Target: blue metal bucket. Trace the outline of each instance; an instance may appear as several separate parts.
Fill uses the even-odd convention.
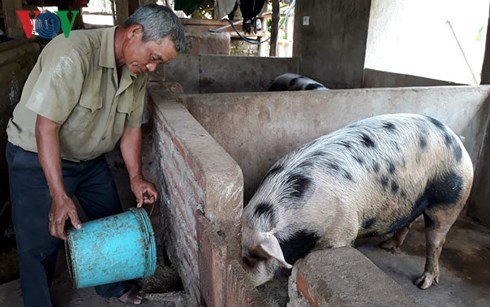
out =
[[[156,246],[153,230],[146,210],[132,208],[128,211],[123,213],[84,223],[81,230],[71,229],[67,231],[67,239],[65,243],[68,268],[75,288],[80,288],[151,276],[156,272]]]

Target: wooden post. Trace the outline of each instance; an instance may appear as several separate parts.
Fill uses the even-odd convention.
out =
[[[277,50],[278,33],[278,29],[280,17],[280,9],[279,5],[280,0],[273,0],[272,3],[272,24],[271,33],[270,48],[269,55],[272,56],[276,56]]]
[[[117,25],[122,25],[126,20],[129,16],[129,11],[128,0],[115,0],[116,12],[116,19]]]
[[[128,15],[129,15],[133,14],[136,9],[139,8],[140,5],[138,0],[128,0]]]
[[[14,38],[24,38],[26,37],[21,23],[19,18],[15,10],[22,10],[22,0],[3,0],[2,2],[3,6],[3,10],[5,23],[6,32],[7,36]]]

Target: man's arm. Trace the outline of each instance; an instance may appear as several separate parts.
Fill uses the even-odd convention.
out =
[[[158,194],[153,184],[147,181],[143,177],[141,167],[141,128],[126,127],[123,133],[120,143],[121,152],[129,174],[131,187],[132,191],[136,198],[137,202],[137,207],[141,207],[145,203],[153,203],[156,201]]]
[[[55,122],[40,115],[38,115],[36,120],[35,133],[39,159],[42,168],[46,178],[52,200],[51,209],[49,215],[49,231],[52,236],[57,237],[66,241],[66,235],[64,230],[65,222],[69,218],[73,226],[79,230],[82,226],[78,216],[76,207],[72,199],[66,193],[64,186],[61,167],[61,162],[59,140],[58,132],[59,134],[60,125]]]

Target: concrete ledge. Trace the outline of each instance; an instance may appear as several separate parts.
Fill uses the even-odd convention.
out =
[[[188,295],[183,292],[173,292],[169,293],[146,293],[145,296],[146,301],[144,306],[151,307],[149,306],[170,307],[184,307],[188,306]]]
[[[350,247],[339,248],[316,251],[297,262],[294,267],[289,282],[289,293],[290,301],[287,305],[291,307],[312,306],[418,306],[415,300],[406,294],[399,285],[389,277],[360,252]]]
[[[186,37],[188,44],[186,52],[193,55],[230,55],[231,44],[230,35],[228,32],[219,33],[199,32],[198,33],[192,32],[187,32]]]
[[[452,82],[439,80],[410,75],[376,70],[374,69],[364,68],[364,74],[362,84],[363,88],[395,87],[404,87],[427,86],[449,86],[462,85]]]
[[[253,287],[240,263],[236,260],[230,260],[227,269],[227,287],[226,300],[227,304],[224,306],[243,307],[272,307],[272,305],[268,303],[255,287]]]
[[[233,259],[240,259],[240,220],[243,207],[243,178],[241,170],[237,164],[192,116],[183,105],[179,103],[179,96],[168,95],[168,90],[158,83],[153,82],[148,85],[151,110],[153,121],[153,147],[155,171],[159,178],[157,184],[162,200],[162,223],[164,230],[164,240],[170,258],[181,276],[184,287],[192,299],[191,305],[198,305],[202,298],[219,302],[223,300],[220,290],[226,275],[226,270],[210,269],[200,268],[199,258],[198,231],[199,226],[196,216],[196,211],[202,211],[206,218],[218,230],[222,231],[226,255],[220,255],[220,250],[204,249],[212,258],[206,260],[205,265],[210,266],[207,261],[220,260],[227,256]],[[216,281],[217,288],[206,287],[201,294],[201,277],[204,282],[209,281],[210,286]],[[211,275],[200,276],[200,273]],[[201,227],[201,231],[209,228]]]
[[[227,252],[227,248],[226,243],[223,237],[225,233],[221,230],[217,231],[211,222],[198,210],[195,215],[196,219],[198,243],[198,260],[200,280],[200,289],[202,302],[205,302],[207,306],[225,306],[226,282],[226,274]]]
[[[236,56],[220,55],[204,55],[180,54],[177,59],[165,66],[166,81],[175,82],[182,84],[185,93],[218,93],[241,92],[250,92],[263,91],[267,89],[274,78],[281,73],[290,72],[297,72],[299,67],[299,58],[261,57]]]

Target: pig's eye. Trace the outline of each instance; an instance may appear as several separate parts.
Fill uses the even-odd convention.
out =
[[[245,265],[250,268],[255,266],[256,261],[254,261],[251,259],[247,257],[243,257],[242,260]]]
[[[251,253],[247,256],[244,256],[242,259],[243,262],[247,267],[252,268],[256,266],[258,262],[266,260],[266,258],[264,258],[255,253]]]

